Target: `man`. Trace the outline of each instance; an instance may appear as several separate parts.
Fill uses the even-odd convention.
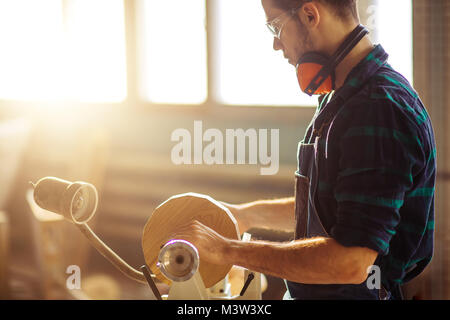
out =
[[[295,225],[295,241],[283,243],[260,241],[241,242],[224,238],[209,228],[196,221],[180,229],[174,237],[191,241],[198,249],[203,259],[219,264],[226,262],[285,279],[287,286],[286,298],[303,299],[402,299],[400,285],[418,275],[431,260],[433,249],[434,219],[435,147],[433,132],[429,118],[417,94],[407,81],[387,63],[387,55],[380,45],[374,47],[359,23],[355,0],[262,0],[269,27],[274,34],[273,49],[282,51],[290,64],[299,66],[310,57],[318,54],[336,60],[328,85],[335,83],[329,91],[323,88],[324,80],[316,86],[303,69],[298,69],[300,85],[307,94],[323,92],[319,99],[320,104],[303,141],[299,146],[295,198],[261,201],[238,205],[226,204],[238,221],[241,233],[251,227],[268,227],[276,229],[292,229]],[[378,289],[367,285],[368,272],[374,266],[379,266],[382,288]],[[338,61],[336,53],[346,46],[347,50]]]

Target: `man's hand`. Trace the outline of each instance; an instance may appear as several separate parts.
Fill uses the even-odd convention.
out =
[[[197,249],[202,260],[204,260],[210,263],[221,265],[230,263],[224,260],[224,253],[229,244],[228,245],[229,239],[222,236],[215,231],[196,220],[195,220],[179,228],[178,228],[176,233],[171,236],[172,239],[180,239],[185,240],[193,244]]]
[[[239,230],[241,234],[252,228],[259,228],[280,230],[287,231],[293,231],[295,227],[294,212],[294,206],[295,200],[294,197],[287,198],[268,200],[260,200],[248,203],[238,204],[221,203],[228,208],[236,219],[238,224]]]
[[[229,209],[229,210],[236,220],[237,222],[239,231],[241,234],[247,231],[250,227],[246,218],[246,216],[242,205],[236,204],[231,204],[223,202],[221,202],[225,207]]]

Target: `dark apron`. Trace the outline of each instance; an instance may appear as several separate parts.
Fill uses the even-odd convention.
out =
[[[298,148],[298,169],[295,175],[295,217],[296,221],[295,240],[299,239],[315,237],[329,237],[329,236],[322,223],[315,205],[315,201],[318,184],[318,155],[320,135],[315,138],[314,144],[305,144],[301,141]],[[367,288],[366,282],[358,285],[320,285],[302,284],[289,281],[286,281],[288,291],[286,292],[285,299],[348,299],[384,299],[386,298],[384,289],[380,290]]]

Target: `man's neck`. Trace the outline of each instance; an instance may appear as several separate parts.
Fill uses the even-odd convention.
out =
[[[335,78],[336,89],[339,89],[344,83],[348,75],[354,67],[368,55],[373,49],[373,44],[370,40],[368,36],[365,36],[353,49],[336,68],[335,72],[336,80]]]

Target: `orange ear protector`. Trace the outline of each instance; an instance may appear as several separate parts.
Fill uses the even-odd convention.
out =
[[[315,95],[319,95],[331,92],[335,87],[335,69],[339,64],[363,38],[363,37],[370,32],[362,25],[358,25],[343,42],[332,57],[327,56],[318,52],[309,52],[300,57],[296,68],[298,81],[302,91],[310,96]]]

